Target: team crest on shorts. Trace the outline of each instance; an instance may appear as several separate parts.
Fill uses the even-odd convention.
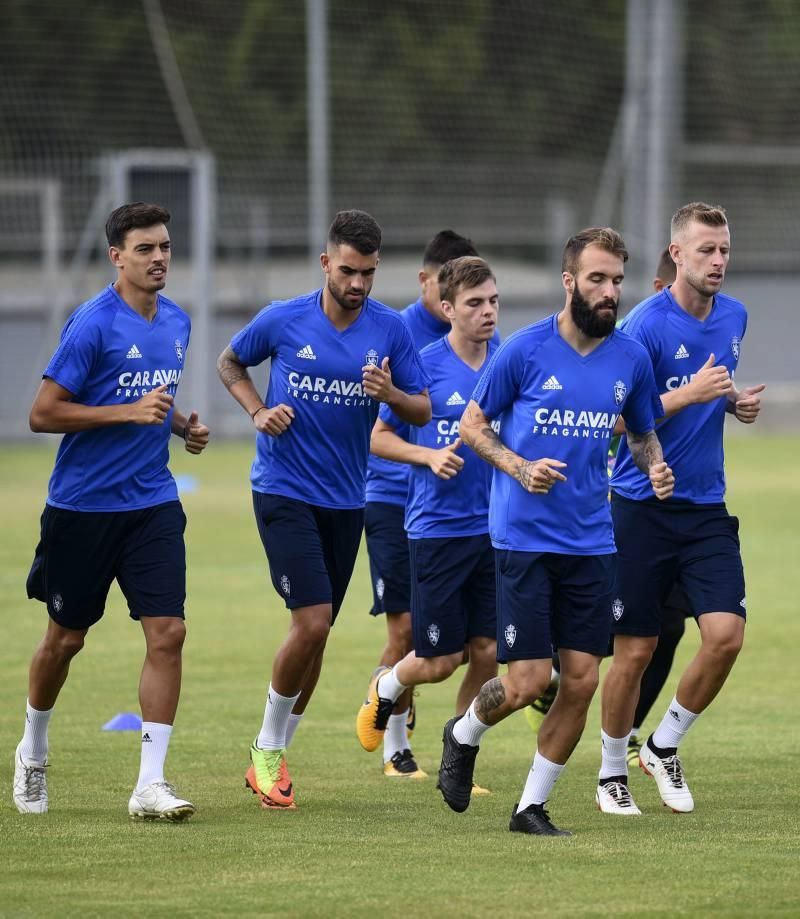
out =
[[[366,354],[365,358],[366,360],[366,364],[374,366],[378,366],[379,361],[379,357],[378,352],[371,348]]]
[[[432,646],[437,646],[440,635],[440,630],[438,625],[432,622],[427,629],[427,637]]]
[[[280,585],[281,589],[286,596],[290,596],[291,587],[289,578],[285,574],[280,577]]]
[[[382,600],[384,596],[385,588],[385,584],[383,578],[378,578],[375,584],[375,588],[377,597]]]
[[[510,624],[504,629],[504,634],[506,643],[509,648],[513,648],[516,639],[517,633],[516,627],[512,624]]]
[[[617,380],[614,385],[614,395],[616,404],[619,405],[624,401],[627,393],[627,388],[625,384],[622,380]]]
[[[615,621],[619,621],[622,616],[624,612],[624,606],[621,600],[618,598],[613,601],[612,607],[612,611]]]
[[[734,358],[739,361],[741,340],[738,336],[734,336],[731,341],[731,348]]]
[[[183,359],[183,347],[181,341],[178,339],[176,339],[174,345],[175,343],[175,352],[178,360],[182,363]]]
[[[63,606],[63,597],[57,593],[52,596],[52,606],[55,612],[58,613],[62,610]]]

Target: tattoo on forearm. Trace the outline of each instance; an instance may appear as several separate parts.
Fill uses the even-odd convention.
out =
[[[490,717],[491,713],[505,702],[506,698],[505,692],[502,681],[500,677],[496,677],[486,682],[481,688],[476,698],[475,705],[475,712],[480,720],[486,723],[490,723]]]
[[[632,458],[637,466],[643,473],[648,474],[649,470],[652,465],[663,461],[663,452],[659,439],[653,430],[645,434],[635,434],[628,432],[627,439]]]
[[[227,347],[219,357],[217,363],[217,367],[220,378],[228,390],[232,385],[244,381],[251,381],[247,368],[242,365],[230,347]]]
[[[502,456],[508,452],[508,449],[502,442],[491,426],[487,425],[480,432],[481,438],[472,447],[477,454],[486,461],[491,464],[497,466]]]

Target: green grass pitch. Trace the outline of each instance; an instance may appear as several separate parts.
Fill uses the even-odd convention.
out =
[[[740,517],[750,616],[744,651],[719,699],[694,727],[681,750],[697,806],[691,815],[674,815],[661,806],[653,782],[637,770],[631,788],[645,815],[640,819],[613,818],[596,811],[593,798],[598,759],[598,701],[594,701],[585,733],[549,803],[557,824],[574,830],[571,840],[532,839],[507,832],[507,822],[529,768],[535,742],[520,712],[485,737],[475,777],[494,792],[460,816],[449,811],[434,788],[442,725],[452,711],[454,683],[421,689],[414,748],[429,780],[407,784],[382,777],[380,755],[363,753],[354,735],[354,718],[384,638],[384,623],[367,616],[370,594],[363,552],[340,621],[331,638],[321,682],[288,757],[300,808],[287,814],[264,811],[242,785],[249,744],[259,727],[272,655],[286,630],[286,614],[267,581],[265,562],[252,517],[247,477],[251,446],[214,443],[200,459],[176,451],[173,470],[198,477],[199,489],[187,495],[189,584],[183,696],[167,766],[168,777],[199,807],[194,819],[183,825],[133,824],[125,808],[138,768],[138,734],[101,732],[101,725],[117,712],[137,709],[136,689],[144,642],[115,587],[103,622],[93,629],[61,695],[51,727],[50,814],[18,816],[11,802],[12,756],[22,728],[28,660],[46,622],[42,606],[25,600],[24,588],[52,459],[52,448],[4,447],[0,454],[2,639],[0,694],[0,916],[478,916],[673,915],[720,916],[800,915],[800,821],[798,717],[800,497],[797,438],[747,436],[728,443],[729,508]],[[690,623],[677,662],[684,664],[698,642]],[[675,687],[671,681],[650,720],[651,728]]]

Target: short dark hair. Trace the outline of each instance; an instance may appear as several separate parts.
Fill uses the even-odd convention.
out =
[[[441,266],[453,259],[468,256],[478,257],[478,253],[472,240],[460,235],[451,229],[445,229],[436,234],[426,246],[423,257],[423,266]]]
[[[120,206],[112,211],[107,220],[105,230],[109,247],[120,248],[124,247],[126,237],[130,230],[150,227],[160,224],[168,224],[171,218],[170,212],[165,208],[156,204],[141,202],[134,202]]]
[[[372,216],[361,210],[345,210],[337,213],[329,228],[327,244],[337,247],[344,244],[350,246],[363,255],[370,255],[380,250],[382,235],[381,228]]]
[[[590,245],[594,245],[608,252],[621,258],[623,262],[627,262],[628,255],[623,238],[618,232],[609,227],[592,227],[583,230],[568,239],[562,257],[562,272],[566,272],[576,275],[582,252]]]
[[[708,226],[716,227],[727,226],[728,223],[725,210],[722,206],[709,204],[702,202],[692,202],[676,210],[671,220],[671,239],[683,231],[693,220]]]
[[[446,261],[437,273],[441,299],[453,303],[461,290],[474,288],[482,284],[489,279],[496,280],[494,275],[486,260],[476,256],[465,256]]]
[[[656,277],[661,279],[665,286],[671,285],[676,280],[676,267],[667,246],[663,251],[660,256],[656,272]]]

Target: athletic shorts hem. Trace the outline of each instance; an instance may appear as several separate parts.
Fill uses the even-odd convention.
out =
[[[345,504],[339,503],[335,504],[329,503],[298,494],[291,494],[261,486],[251,481],[251,490],[260,494],[280,498],[284,498],[306,504],[312,507],[317,507],[329,510],[340,510],[344,511],[363,510],[365,506],[365,502],[361,502],[357,504]]]

